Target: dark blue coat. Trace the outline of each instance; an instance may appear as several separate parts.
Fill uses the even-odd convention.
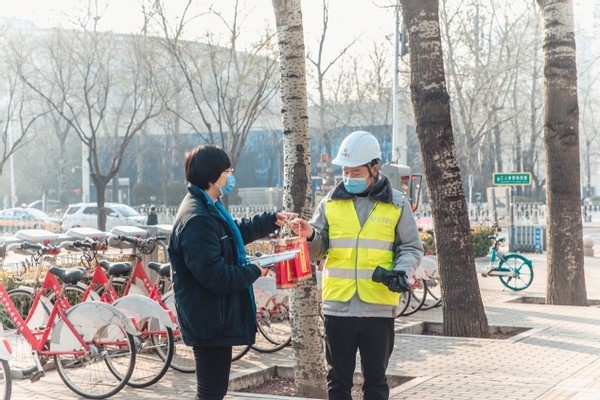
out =
[[[206,198],[194,187],[188,187],[188,193],[181,203],[173,228],[168,251],[173,273],[174,290],[179,324],[185,344],[192,346],[228,346],[254,343],[256,330],[256,318],[251,285],[262,273],[255,264],[238,265],[237,260],[237,252],[231,229],[213,204],[209,204]],[[275,213],[264,213],[249,220],[245,218],[237,222],[245,244],[267,236],[277,229]]]

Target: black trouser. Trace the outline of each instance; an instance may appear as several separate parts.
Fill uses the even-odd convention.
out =
[[[386,376],[386,370],[394,345],[394,318],[366,318],[325,316],[326,359],[329,365],[328,376],[328,400],[352,400],[351,392],[356,361],[356,353],[358,348],[361,358],[361,368],[364,379],[363,392],[365,400],[381,400],[389,398],[389,388]]]
[[[222,400],[227,392],[231,365],[232,351],[232,347],[203,347],[193,346],[196,367],[197,387],[197,391],[196,400]]]

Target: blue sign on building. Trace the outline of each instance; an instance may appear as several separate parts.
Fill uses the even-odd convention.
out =
[[[538,253],[542,253],[542,228],[540,227],[535,227],[534,234],[534,238],[535,252]]]

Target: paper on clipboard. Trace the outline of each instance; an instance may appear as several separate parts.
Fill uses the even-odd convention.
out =
[[[272,254],[268,254],[262,255],[258,257],[247,258],[248,263],[260,263],[261,266],[268,266],[280,262],[288,260],[295,258],[300,251],[300,249],[294,249],[286,251]]]

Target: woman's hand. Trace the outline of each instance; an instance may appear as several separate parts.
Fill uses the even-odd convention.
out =
[[[311,225],[305,220],[301,218],[297,218],[290,222],[290,226],[293,232],[297,235],[301,237],[311,238],[313,235],[313,229]]]
[[[288,223],[292,219],[297,217],[298,215],[297,213],[285,212],[277,212],[276,215],[276,219],[277,217],[275,224],[280,227],[282,227]]]
[[[266,277],[269,273],[272,267],[272,266],[268,267],[261,267],[261,277]]]

